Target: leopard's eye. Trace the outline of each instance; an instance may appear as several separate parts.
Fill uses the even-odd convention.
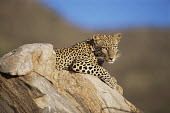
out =
[[[102,50],[106,51],[108,49],[106,47],[102,47]]]
[[[118,48],[118,46],[116,45],[114,45],[114,48]]]

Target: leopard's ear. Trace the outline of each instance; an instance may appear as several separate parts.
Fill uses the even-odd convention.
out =
[[[122,38],[122,34],[120,33],[116,33],[116,35],[115,33],[113,37],[117,39],[117,40],[121,40],[119,39]]]

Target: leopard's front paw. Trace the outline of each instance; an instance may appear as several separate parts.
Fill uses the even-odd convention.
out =
[[[116,89],[122,96],[123,94],[123,88],[119,85],[117,84],[117,80],[113,77],[111,78],[109,84],[110,82],[109,86],[114,89]]]
[[[112,77],[107,81],[105,81],[108,86],[114,89],[116,89],[117,85],[117,80],[113,77]]]

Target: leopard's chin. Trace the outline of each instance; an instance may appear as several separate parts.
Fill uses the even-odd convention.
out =
[[[106,63],[110,63],[110,64],[115,62],[113,61],[109,61]]]

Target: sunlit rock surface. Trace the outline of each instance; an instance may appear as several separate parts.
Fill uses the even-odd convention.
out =
[[[0,71],[3,73],[7,73],[9,78],[9,76],[18,78],[28,84],[29,84],[30,96],[35,104],[43,111],[40,112],[49,113],[55,113],[53,112],[60,113],[112,113],[135,112],[139,112],[138,109],[129,102],[120,94],[119,94],[117,90],[112,89],[95,76],[89,75],[85,75],[67,71],[60,71],[60,72],[55,69],[55,53],[51,44],[34,43],[36,44],[27,44],[22,46],[17,49],[12,51],[5,55],[0,59]],[[4,78],[7,75],[3,75]],[[36,88],[38,90],[32,90]]]

